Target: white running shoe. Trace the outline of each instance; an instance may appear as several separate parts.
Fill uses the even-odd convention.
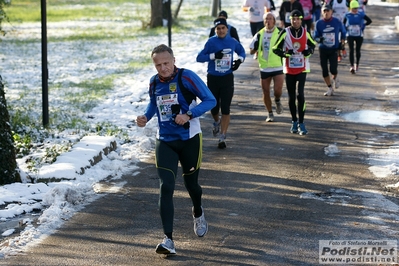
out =
[[[268,122],[273,122],[274,121],[274,117],[273,113],[269,113],[269,114],[265,121]]]
[[[334,84],[334,88],[337,89],[339,88],[340,84],[338,77],[337,76],[334,80],[333,78]]]
[[[165,236],[165,237],[162,242],[163,243],[158,244],[156,248],[156,253],[161,254],[169,255],[173,255],[176,254],[175,248],[173,240],[172,240]]]
[[[325,94],[324,92],[324,96],[332,96],[333,95],[333,91],[332,87],[328,87],[328,90]]]
[[[201,206],[202,211],[202,215],[199,217],[198,218],[194,217],[194,209],[193,211],[194,229],[195,234],[199,237],[202,237],[207,233],[208,229],[208,224],[205,219],[204,214],[204,212]]]

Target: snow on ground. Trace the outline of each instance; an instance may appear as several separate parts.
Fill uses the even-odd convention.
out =
[[[26,218],[19,222],[27,227],[18,235],[13,237],[14,228],[2,228],[2,237],[9,237],[6,244],[0,245],[0,257],[17,254],[27,247],[36,243],[48,235],[76,212],[100,196],[95,192],[102,191],[98,182],[110,176],[116,183],[115,187],[108,189],[108,194],[117,191],[125,184],[117,180],[127,171],[134,175],[137,170],[134,164],[152,152],[156,128],[155,118],[144,128],[138,128],[134,126],[135,117],[143,113],[148,98],[146,94],[148,81],[155,71],[152,65],[137,69],[130,73],[128,64],[133,58],[148,55],[155,44],[168,42],[166,34],[162,37],[154,36],[126,42],[109,40],[103,41],[71,41],[48,43],[48,53],[50,86],[68,87],[69,90],[79,90],[73,86],[89,80],[119,72],[117,79],[113,82],[112,93],[107,93],[102,102],[88,113],[83,115],[93,126],[104,121],[125,129],[131,142],[126,143],[116,139],[119,148],[107,156],[99,163],[85,171],[84,175],[77,174],[73,169],[80,169],[93,155],[88,149],[92,148],[97,151],[108,145],[112,138],[91,136],[85,139],[68,153],[63,154],[53,166],[44,165],[35,173],[30,173],[25,158],[18,160],[19,167],[24,172],[39,178],[60,177],[65,176],[67,180],[46,183],[16,183],[0,187],[0,224],[4,224],[21,214],[42,211],[37,219],[39,226],[34,226],[31,218]],[[3,39],[0,59],[2,63],[0,72],[6,82],[7,102],[12,105],[17,101],[27,100],[23,106],[39,120],[41,111],[41,43],[32,43],[22,46],[11,42],[28,38],[40,38],[40,24],[36,23],[13,25],[13,31]],[[206,64],[193,63],[208,34],[209,28],[197,28],[195,34],[191,32],[172,34],[172,44],[178,66],[192,69],[205,79],[206,75]],[[118,31],[130,26],[124,22],[91,21],[83,23],[78,22],[48,23],[48,37],[63,37],[108,23],[106,27],[112,26]],[[379,158],[370,162],[377,177],[398,173],[398,149],[385,149],[383,154],[376,154],[375,150],[370,150],[370,157]],[[244,47],[248,47],[251,36],[246,16],[239,8],[239,3],[228,5],[229,22],[237,28]],[[343,115],[348,121],[363,122],[364,117],[377,116],[385,119],[367,119],[367,121],[382,121],[381,126],[397,124],[398,118],[396,114],[377,113],[370,110],[362,110],[357,113]],[[62,90],[50,91],[49,101],[52,109],[66,115],[82,115],[67,103]],[[57,133],[55,137],[59,142],[72,142],[83,137],[84,132],[73,132],[66,130]],[[335,144],[331,144],[324,149],[327,156],[339,156],[339,147]],[[394,88],[386,94],[396,93]],[[370,4],[378,4],[371,0]]]

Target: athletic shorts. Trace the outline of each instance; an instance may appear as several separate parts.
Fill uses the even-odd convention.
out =
[[[261,79],[265,79],[279,75],[283,74],[283,70],[280,70],[271,72],[266,72],[260,71],[260,73]]]

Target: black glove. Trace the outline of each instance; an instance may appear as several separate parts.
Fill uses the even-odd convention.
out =
[[[234,60],[232,65],[232,69],[233,71],[237,70],[242,62],[241,59],[236,59],[238,60]]]
[[[223,50],[221,50],[215,53],[215,59],[222,59],[224,54],[223,55]]]
[[[325,39],[324,37],[317,37],[319,38],[315,38],[315,41],[319,43],[323,43]]]
[[[345,43],[340,43],[339,46],[339,50],[345,50]]]
[[[286,57],[284,52],[280,49],[277,48],[272,50],[273,52],[274,53],[280,57],[286,58],[284,57]]]
[[[307,50],[303,50],[302,53],[305,57],[307,57],[311,55],[312,53],[313,55],[313,51],[310,49],[305,49]]]

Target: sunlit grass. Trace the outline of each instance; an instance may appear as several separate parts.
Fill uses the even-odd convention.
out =
[[[60,1],[50,2],[46,4],[46,20],[49,22],[70,21],[95,19],[98,20],[136,20],[149,15],[151,10],[150,4],[143,1],[139,1],[133,6],[131,2],[125,0],[123,1],[84,1],[78,2]],[[41,5],[40,1],[17,1],[12,1],[11,5],[5,8],[5,11],[11,23],[34,22],[41,22]]]

